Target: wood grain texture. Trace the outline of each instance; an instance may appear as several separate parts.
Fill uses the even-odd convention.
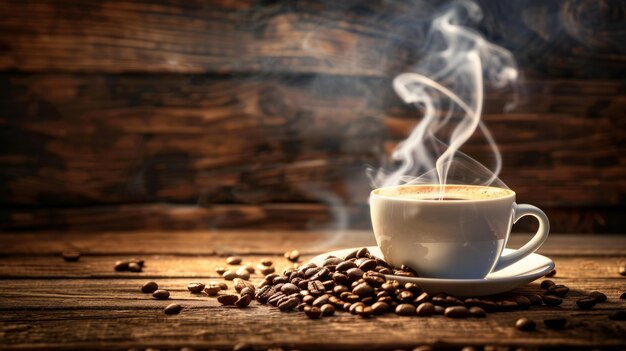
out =
[[[263,224],[280,226],[278,218],[304,221],[290,226],[305,229],[307,210],[313,221],[333,222],[340,211],[355,212],[353,223],[367,223],[363,216],[370,187],[365,171],[367,165],[375,166],[417,124],[418,112],[400,103],[391,90],[388,79],[321,76],[282,76],[226,78],[215,76],[122,76],[47,74],[1,74],[2,137],[0,141],[0,195],[2,226],[5,230],[47,228],[83,230],[103,225],[108,229],[183,228],[205,228]],[[618,231],[626,194],[625,171],[626,126],[620,117],[626,110],[623,81],[534,80],[527,82],[527,93],[518,108],[507,115],[499,112],[510,96],[490,91],[484,118],[499,143],[504,161],[502,179],[518,193],[518,200],[554,210],[556,231],[583,232],[609,230]],[[490,162],[484,143],[477,135],[463,150],[480,160]],[[243,217],[222,219],[226,207],[210,207],[217,203],[263,204],[255,207],[232,208]],[[273,202],[300,202],[325,204],[295,206],[292,215],[281,216],[282,206]],[[583,208],[579,213],[568,213],[567,208]],[[199,203],[201,208],[179,206]]]
[[[183,4],[170,1],[134,2],[128,1],[109,2],[105,1],[80,2],[68,1],[26,1],[5,2],[0,8],[0,43],[4,53],[0,61],[0,68],[24,71],[171,72],[306,72],[366,75],[393,75],[418,61],[428,27],[437,10],[434,1],[423,2],[345,1],[339,3],[332,1],[241,1],[194,1]],[[557,76],[609,77],[624,76],[623,12],[623,3],[604,1],[600,7],[591,1],[579,0],[557,1],[500,2],[480,0],[485,18],[477,28],[491,40],[512,50],[523,66],[539,73]]]
[[[487,318],[458,320],[438,316],[429,318],[386,316],[364,319],[343,313],[316,321],[310,320],[300,313],[281,313],[275,308],[254,303],[245,309],[223,307],[212,297],[190,294],[185,285],[192,281],[209,282],[213,265],[223,264],[225,251],[243,255],[245,263],[253,263],[262,257],[271,257],[280,268],[290,263],[279,255],[287,247],[306,247],[303,259],[324,251],[311,240],[323,233],[234,231],[230,232],[130,233],[105,233],[86,235],[71,233],[43,233],[1,234],[0,281],[0,350],[70,350],[81,349],[112,350],[154,347],[164,349],[179,349],[184,346],[205,349],[231,350],[237,342],[249,343],[260,349],[271,347],[295,348],[302,350],[336,349],[341,350],[381,350],[409,349],[424,344],[436,345],[438,349],[455,349],[469,345],[494,345],[513,349],[520,346],[537,349],[620,349],[625,347],[626,323],[607,319],[612,312],[626,309],[626,301],[618,298],[626,287],[626,280],[609,268],[626,261],[624,237],[565,235],[550,238],[543,248],[554,255],[558,273],[553,280],[572,289],[560,307],[535,307],[525,311],[489,314]],[[127,256],[143,256],[146,260],[146,272],[138,274],[115,273],[107,276],[111,261]],[[610,300],[590,310],[579,310],[574,301],[592,290],[604,291]],[[138,290],[147,279],[155,279],[161,287],[172,291],[169,301],[156,301]],[[568,327],[560,331],[547,330],[540,321],[547,317],[567,317]],[[85,253],[78,263],[64,262],[55,252],[68,248],[80,249]],[[539,322],[536,332],[521,332],[514,328],[515,321],[523,316]],[[518,294],[541,293],[536,281],[499,297],[504,298]],[[363,233],[351,232],[332,245],[355,245]],[[180,315],[166,316],[161,310],[172,301],[184,306]],[[511,244],[520,245],[528,236],[512,236]]]

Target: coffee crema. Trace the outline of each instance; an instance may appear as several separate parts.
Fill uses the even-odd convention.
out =
[[[428,184],[418,185],[403,185],[378,189],[373,192],[380,196],[412,200],[439,201],[465,201],[495,199],[510,196],[514,194],[512,190],[487,186],[461,185],[447,185],[443,186]]]

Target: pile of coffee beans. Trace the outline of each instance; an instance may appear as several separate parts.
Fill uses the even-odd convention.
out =
[[[143,259],[137,258],[132,258],[134,259],[126,260],[120,260],[116,261],[114,266],[114,270],[118,272],[128,271],[133,272],[141,272],[143,269],[145,265],[145,261]]]

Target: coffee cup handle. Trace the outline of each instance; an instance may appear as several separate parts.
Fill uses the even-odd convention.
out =
[[[550,228],[549,220],[544,212],[537,207],[527,204],[514,204],[514,223],[524,216],[533,216],[538,220],[539,224],[538,230],[531,240],[519,249],[509,254],[500,257],[495,267],[492,271],[498,271],[522,259],[535,251],[544,243],[548,236]]]

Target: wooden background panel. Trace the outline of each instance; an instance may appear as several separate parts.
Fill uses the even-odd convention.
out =
[[[441,2],[427,1],[388,2],[384,1],[296,1],[187,1],[182,4],[175,1],[136,2],[128,1],[97,1],[85,2],[65,0],[61,1],[5,1],[0,6],[0,46],[4,53],[0,59],[0,68],[28,71],[169,72],[216,72],[249,71],[318,72],[338,74],[379,75],[395,74],[417,61],[427,25]],[[590,0],[504,2],[481,0],[485,18],[481,29],[489,39],[512,50],[523,66],[537,73],[571,77],[623,77],[626,72],[623,24],[624,3],[617,1],[604,1],[601,6]]]

